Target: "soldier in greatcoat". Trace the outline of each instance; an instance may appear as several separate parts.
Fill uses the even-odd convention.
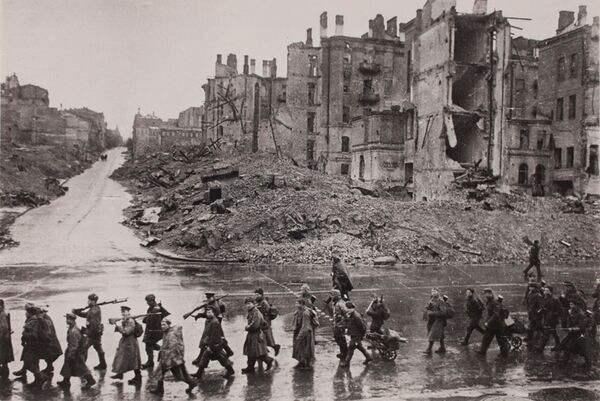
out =
[[[544,299],[540,289],[540,286],[536,281],[529,284],[530,289],[526,298],[526,303],[528,315],[529,325],[526,337],[524,339],[525,342],[533,342],[541,336],[542,332],[542,310]]]
[[[330,296],[333,302],[333,336],[335,341],[339,348],[339,352],[336,356],[343,361],[346,357],[348,352],[348,347],[347,340],[345,335],[346,331],[346,317],[347,313],[346,302],[342,299],[340,291],[336,289],[331,291]]]
[[[46,307],[39,307],[40,312],[39,314],[41,322],[43,343],[44,343],[44,353],[43,358],[46,363],[46,368],[42,371],[49,376],[52,376],[54,371],[53,364],[63,353],[61,345],[56,333],[55,327],[53,321],[47,313]]]
[[[318,325],[318,319],[315,311],[306,305],[308,301],[303,298],[299,298],[296,302],[297,309],[294,314],[294,318],[292,326],[294,330],[293,333],[293,350],[292,357],[298,361],[297,368],[304,369],[310,369],[315,356],[315,339],[314,330]]]
[[[493,292],[490,288],[486,288],[483,292],[486,299],[486,310],[487,316],[484,325],[484,334],[482,340],[481,347],[477,354],[485,356],[493,338],[495,337],[500,348],[501,356],[507,356],[509,348],[506,340],[504,336],[505,330],[505,313],[502,306],[498,302],[494,296]]]
[[[471,334],[475,330],[483,334],[484,330],[480,327],[480,321],[482,317],[484,309],[483,303],[475,293],[475,290],[472,288],[466,288],[466,303],[465,307],[466,313],[469,319],[469,323],[465,337],[461,345],[468,345]]]
[[[176,381],[183,381],[188,384],[187,393],[191,394],[197,383],[189,375],[185,365],[184,354],[184,344],[181,326],[172,326],[171,321],[165,318],[161,321],[162,341],[158,355],[158,366],[155,371],[155,375],[157,380],[157,386],[149,392],[156,394],[164,394],[164,376],[169,370],[172,374]]]
[[[560,322],[562,314],[562,306],[560,302],[553,294],[553,289],[551,286],[547,286],[543,289],[544,294],[542,312],[542,334],[538,348],[539,351],[543,351],[550,337],[552,336],[554,340],[554,347],[550,350],[556,351],[560,343],[560,339],[557,333],[556,328]]]
[[[227,370],[223,377],[231,377],[234,373],[233,364],[229,359],[223,347],[225,341],[225,337],[220,323],[214,314],[213,308],[206,308],[206,318],[204,330],[200,342],[199,347],[201,350],[199,358],[197,362],[198,370],[194,376],[198,378],[202,377],[204,371],[211,360],[216,360]]]
[[[147,356],[147,362],[142,365],[142,369],[152,368],[154,365],[154,351],[160,349],[158,343],[162,337],[161,320],[171,314],[160,304],[156,302],[155,294],[148,294],[145,298],[148,306],[147,313],[149,316],[144,317],[142,321],[146,326],[144,333],[143,341],[145,345],[145,349]]]
[[[205,311],[209,308],[213,310],[214,315],[221,324],[223,319],[223,315],[226,310],[226,306],[220,301],[215,298],[215,293],[211,292],[205,292],[206,300],[206,307],[204,308],[204,312],[200,312],[193,317],[197,320],[200,318],[206,318],[206,314]],[[227,340],[224,340],[223,344],[223,348],[227,356],[230,357],[234,355],[233,350],[229,346]],[[200,354],[197,359],[193,362],[196,366],[201,357]]]
[[[87,351],[87,341],[82,335],[80,330],[76,323],[76,315],[72,313],[68,313],[65,317],[68,328],[67,335],[67,347],[64,354],[64,361],[63,366],[60,372],[61,375],[64,379],[56,384],[64,388],[70,388],[70,377],[81,377],[85,381],[84,388],[91,388],[96,382],[87,366],[85,362]]]
[[[45,346],[42,336],[42,318],[38,315],[42,312],[35,306],[29,303],[25,305],[26,318],[21,338],[21,343],[23,347],[21,358],[23,365],[22,369],[13,373],[14,375],[25,379],[27,371],[30,371],[35,377],[34,385],[42,386],[50,378],[44,373],[39,370],[39,360],[44,358],[45,354],[43,347]]]
[[[256,307],[255,299],[250,297],[245,299],[245,305],[248,313],[247,316],[247,324],[245,328],[247,334],[243,349],[243,354],[247,356],[247,367],[242,369],[242,373],[253,373],[255,369],[255,365],[257,361],[263,361],[266,365],[266,370],[270,370],[273,364],[273,359],[268,356],[268,351],[263,331],[265,321],[260,311]]]
[[[427,321],[428,339],[428,347],[424,352],[425,355],[431,355],[433,346],[435,342],[440,342],[440,347],[434,352],[439,353],[445,353],[444,336],[444,331],[446,324],[446,311],[447,305],[440,296],[439,291],[434,288],[431,292],[431,297],[425,312],[425,317]]]
[[[265,321],[263,332],[264,333],[267,346],[273,348],[275,357],[279,354],[280,349],[280,345],[276,343],[273,334],[271,324],[271,305],[265,297],[264,292],[262,288],[255,289],[255,295],[256,307],[261,313]]]
[[[115,325],[115,332],[121,333],[121,338],[113,360],[112,371],[115,374],[110,378],[122,380],[123,374],[130,371],[134,371],[134,378],[129,380],[128,383],[134,385],[140,385],[142,380],[141,373],[141,362],[140,351],[137,337],[136,322],[131,318],[130,307],[126,306],[121,306],[121,312],[122,320]]]
[[[105,370],[107,366],[105,358],[105,353],[102,346],[102,338],[104,327],[102,323],[101,307],[97,305],[98,296],[94,293],[88,295],[88,299],[87,302],[89,307],[87,311],[83,311],[82,309],[77,309],[71,310],[75,315],[86,319],[87,347],[93,347],[98,356],[99,364],[93,368],[96,370]]]
[[[0,380],[6,380],[9,376],[9,371],[8,364],[14,360],[11,335],[12,335],[12,331],[10,318],[10,314],[5,311],[4,300],[0,298]]]

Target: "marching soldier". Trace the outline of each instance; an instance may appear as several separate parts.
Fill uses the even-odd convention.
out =
[[[572,300],[569,305],[566,328],[568,332],[567,336],[563,340],[559,348],[564,351],[564,361],[565,363],[569,361],[572,355],[580,355],[584,357],[586,367],[591,367],[591,352],[589,348],[588,340],[586,336],[586,332],[588,328],[588,320],[584,311]]]
[[[428,348],[423,353],[426,355],[431,355],[433,346],[436,341],[440,343],[440,347],[434,352],[442,354],[446,352],[444,341],[444,331],[446,324],[446,313],[447,305],[440,296],[438,290],[434,288],[431,291],[431,298],[426,308],[425,315],[427,320],[428,340],[429,341]]]
[[[220,325],[223,319],[223,314],[226,310],[226,306],[221,302],[215,298],[215,293],[209,292],[205,292],[206,300],[206,307],[204,308],[204,312],[201,312],[195,315],[194,318],[196,320],[207,317],[206,312],[209,308],[213,310],[213,314],[217,319]],[[234,356],[233,350],[229,346],[227,340],[223,339],[223,349],[228,357]],[[200,359],[201,355],[199,355],[197,359],[192,364],[197,364]]]
[[[54,371],[53,363],[57,358],[63,354],[62,348],[58,339],[53,321],[47,313],[46,307],[39,307],[40,312],[39,313],[42,330],[42,336],[44,344],[44,359],[47,365],[43,372],[49,376],[52,376]]]
[[[5,311],[4,300],[0,298],[0,380],[6,380],[9,376],[8,364],[14,360],[11,335],[12,335],[11,323],[10,318],[10,314]]]
[[[365,357],[364,365],[368,365],[372,360],[372,358],[362,344],[363,339],[366,334],[367,328],[365,323],[359,313],[355,309],[353,302],[346,302],[347,313],[346,318],[346,326],[350,337],[350,341],[346,358],[341,362],[340,366],[349,366],[355,350],[358,349]]]
[[[30,371],[35,377],[34,385],[42,386],[49,378],[45,373],[39,371],[39,360],[43,358],[45,354],[43,350],[44,344],[41,336],[43,324],[39,315],[41,311],[33,305],[29,303],[25,305],[26,318],[21,338],[21,343],[23,347],[21,358],[23,365],[22,369],[13,373],[16,376],[26,379],[26,372]]]
[[[243,349],[243,353],[247,356],[247,367],[242,369],[242,373],[253,373],[255,368],[256,361],[263,361],[266,365],[266,370],[270,370],[273,364],[273,359],[268,356],[268,351],[262,328],[265,324],[265,321],[260,311],[256,307],[255,299],[250,297],[245,299],[245,305],[248,313],[247,316],[247,324],[245,328],[247,334]]]
[[[527,310],[528,314],[529,326],[526,337],[524,339],[525,342],[534,342],[535,340],[542,331],[542,314],[541,312],[543,305],[544,298],[540,290],[540,285],[536,282],[529,283],[530,288],[526,300]]]
[[[537,268],[536,269],[537,277],[538,282],[542,277],[541,269],[540,254],[540,244],[538,240],[534,240],[529,252],[529,264],[527,268],[525,268],[523,272],[525,279],[527,279],[529,270],[533,267]]]
[[[319,325],[316,313],[311,307],[306,305],[308,301],[304,298],[298,298],[296,302],[297,309],[294,314],[294,318],[292,326],[294,330],[293,333],[293,350],[292,357],[298,361],[296,368],[303,369],[310,369],[315,356],[315,344],[314,329]]]
[[[93,347],[98,356],[99,364],[93,368],[96,370],[105,370],[107,366],[105,359],[105,354],[102,345],[101,337],[102,337],[104,327],[102,323],[102,316],[100,306],[97,305],[98,297],[95,293],[88,295],[87,303],[89,308],[86,312],[81,309],[73,309],[72,313],[78,316],[86,319],[86,330],[88,342],[87,348]]]
[[[538,349],[539,351],[543,351],[551,335],[554,340],[554,347],[550,350],[555,351],[560,343],[560,339],[557,333],[556,328],[560,321],[562,314],[562,307],[560,302],[553,294],[553,288],[550,286],[546,286],[543,291],[544,295],[542,313],[542,320],[543,328],[542,335]]]
[[[211,360],[217,360],[222,366],[226,368],[226,372],[223,376],[227,378],[234,375],[233,364],[229,359],[223,347],[225,337],[220,323],[214,314],[214,310],[208,307],[205,312],[206,316],[205,326],[199,346],[200,350],[200,355],[197,362],[198,370],[194,376],[200,379],[204,371]]]
[[[380,297],[374,296],[366,311],[366,314],[371,317],[372,321],[369,330],[374,333],[384,334],[382,329],[384,323],[390,316],[389,310],[385,304],[384,305],[383,296]]]
[[[263,289],[258,287],[255,292],[256,307],[261,313],[265,321],[263,331],[268,348],[269,347],[273,348],[276,357],[279,353],[281,346],[275,342],[272,330],[271,323],[271,306],[267,299],[265,298]]]
[[[70,387],[70,378],[73,376],[82,378],[85,382],[84,389],[92,387],[96,382],[92,376],[90,371],[87,367],[85,362],[87,351],[87,346],[86,341],[76,323],[76,315],[72,313],[68,313],[65,317],[68,328],[67,335],[67,348],[65,352],[63,367],[60,372],[64,379],[56,384],[66,389]]]
[[[336,355],[340,360],[345,360],[348,352],[348,347],[345,335],[346,329],[346,320],[347,310],[345,301],[342,298],[339,290],[335,289],[331,291],[331,298],[333,301],[333,333],[334,339],[339,348],[340,352]]]
[[[469,344],[469,340],[472,333],[475,330],[483,334],[484,332],[480,325],[480,321],[484,310],[484,306],[483,303],[475,293],[475,290],[472,288],[467,288],[466,293],[466,313],[469,319],[469,323],[465,337],[465,338],[461,344],[465,346]]]
[[[508,345],[503,337],[504,328],[505,328],[504,320],[505,312],[498,302],[495,298],[493,292],[489,287],[483,290],[486,301],[486,309],[487,317],[484,326],[484,332],[480,349],[477,354],[485,356],[493,338],[495,337],[500,349],[502,356],[508,356]]]
[[[159,351],[158,358],[159,367],[156,371],[157,377],[157,386],[149,392],[156,394],[164,394],[164,376],[167,371],[171,371],[176,381],[182,380],[188,384],[187,393],[191,394],[196,383],[189,375],[185,366],[184,353],[184,344],[181,326],[172,326],[169,319],[164,318],[160,323],[162,332],[162,344]]]
[[[120,306],[122,319],[119,323],[115,323],[115,332],[121,333],[121,338],[113,360],[112,371],[115,374],[110,378],[122,380],[123,374],[130,371],[134,371],[134,378],[129,380],[127,384],[136,385],[141,385],[142,378],[141,375],[141,360],[139,346],[137,338],[141,335],[140,330],[141,326],[131,316],[130,312],[131,308],[127,306]]]
[[[145,349],[147,356],[147,362],[142,365],[142,369],[152,368],[154,365],[154,361],[153,356],[154,350],[158,350],[161,348],[158,344],[162,337],[161,320],[171,314],[160,304],[156,302],[156,297],[152,294],[148,294],[145,298],[148,306],[147,313],[150,315],[143,318],[142,323],[146,324],[143,340],[145,344]]]

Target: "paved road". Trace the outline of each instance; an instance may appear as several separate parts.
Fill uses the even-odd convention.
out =
[[[475,346],[467,348],[459,346],[465,324],[460,293],[466,285],[481,289],[488,286],[505,296],[505,302],[512,311],[522,312],[523,285],[517,266],[443,268],[431,266],[380,269],[362,266],[350,267],[355,287],[352,297],[361,312],[366,308],[372,293],[383,294],[393,314],[388,324],[409,339],[394,364],[378,360],[367,368],[362,365],[362,357],[358,354],[349,369],[339,369],[329,321],[322,317],[317,334],[317,361],[313,372],[295,371],[291,352],[292,334],[290,329],[294,295],[303,283],[309,283],[319,299],[324,298],[329,284],[328,268],[316,266],[218,266],[183,264],[154,259],[139,246],[135,237],[119,224],[121,210],[129,200],[122,187],[106,178],[122,159],[118,151],[111,151],[108,162],[100,163],[69,182],[70,190],[67,195],[48,206],[33,211],[20,218],[12,231],[22,246],[0,254],[0,292],[13,316],[15,355],[21,355],[18,337],[24,318],[23,305],[28,300],[48,304],[60,338],[64,338],[66,330],[62,316],[72,308],[84,306],[87,294],[94,291],[103,299],[127,296],[135,314],[145,311],[144,295],[154,292],[173,315],[174,323],[183,325],[188,365],[195,357],[203,323],[181,319],[182,315],[202,300],[205,289],[229,294],[224,329],[234,351],[235,379],[227,381],[220,377],[221,367],[214,361],[193,398],[212,400],[289,400],[404,399],[503,399],[561,400],[566,399],[592,400],[600,398],[600,375],[597,369],[587,373],[578,363],[562,367],[549,352],[539,356],[523,350],[512,352],[508,360],[497,360],[497,347],[493,347],[485,360],[474,355]],[[243,298],[261,286],[282,313],[274,322],[275,337],[283,346],[275,370],[246,377],[238,372],[244,365],[242,350],[244,321]],[[147,392],[150,380],[144,372],[144,385],[139,389],[110,379],[108,373],[99,375],[99,386],[81,392],[75,378],[70,393],[65,394],[54,385],[44,394],[18,382],[0,392],[0,399],[26,400],[41,399],[158,399]],[[448,353],[443,356],[423,357],[425,329],[422,312],[432,286],[438,287],[454,301],[458,313],[448,326]],[[595,266],[547,267],[548,281],[559,282],[568,279],[589,288],[600,273]],[[104,344],[110,361],[113,357],[119,337],[105,324]],[[165,399],[186,398],[184,383],[166,382]],[[119,315],[119,307],[111,305],[103,308],[104,319]],[[96,354],[91,350],[88,366],[97,364]]]

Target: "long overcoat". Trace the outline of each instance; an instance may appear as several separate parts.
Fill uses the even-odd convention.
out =
[[[294,315],[293,328],[294,326],[293,341],[293,350],[292,357],[302,363],[307,364],[311,363],[315,356],[315,347],[314,326],[313,326],[316,319],[312,315],[317,313],[306,307],[302,310],[297,310]]]
[[[444,329],[446,325],[446,304],[441,300],[431,300],[427,307],[428,323],[428,341],[433,342],[442,340],[444,336]]]
[[[243,354],[250,358],[258,358],[268,354],[267,346],[264,334],[262,328],[264,327],[265,323],[264,319],[261,313],[257,308],[254,308],[248,312],[247,319],[247,324],[246,328],[247,334],[243,349]]]
[[[276,345],[273,335],[272,331],[270,315],[271,306],[268,301],[263,297],[257,304],[256,308],[260,311],[266,324],[263,327],[263,332],[265,337],[266,345],[272,347]]]
[[[60,356],[63,354],[62,348],[59,340],[57,336],[55,328],[52,320],[47,313],[43,312],[39,316],[41,320],[42,335],[43,349],[43,359],[53,362]]]
[[[137,338],[134,334],[135,322],[133,319],[130,318],[123,321],[115,327],[115,331],[118,331],[122,335],[113,361],[112,370],[114,373],[121,374],[133,370],[139,370],[141,367],[141,362],[140,351]]]
[[[14,361],[14,357],[11,338],[10,315],[3,310],[0,314],[0,364],[6,364],[10,362]]]
[[[32,315],[27,317],[23,327],[21,342],[23,346],[21,358],[25,366],[38,363],[36,362],[43,357],[42,352],[42,346],[40,340],[41,327],[40,326],[40,317],[36,315]]]
[[[77,325],[74,325],[68,329],[67,336],[67,346],[64,357],[64,363],[60,373],[64,377],[82,377],[91,374],[85,363],[87,351],[87,342]]]

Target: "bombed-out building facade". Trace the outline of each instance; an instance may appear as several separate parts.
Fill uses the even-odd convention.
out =
[[[598,17],[588,24],[585,5],[577,12],[561,11],[556,36],[541,41],[512,36],[511,18],[503,16],[501,11],[488,12],[486,0],[475,0],[471,13],[457,13],[455,0],[428,0],[409,22],[398,22],[397,16],[387,20],[380,14],[368,21],[368,31],[356,37],[344,34],[344,16],[338,15],[330,22],[326,12],[320,15],[318,39],[308,28],[305,41],[292,43],[287,48],[287,75],[278,78],[276,59],[262,61],[262,74],[256,74],[256,61],[245,56],[243,68],[238,72],[236,55],[229,54],[225,63],[217,56],[214,75],[204,86],[205,100],[201,125],[207,141],[214,141],[245,151],[271,151],[294,160],[298,164],[329,174],[345,175],[354,180],[381,184],[388,187],[403,186],[418,200],[450,197],[456,180],[475,169],[485,170],[501,190],[517,190],[540,196],[558,192],[600,194],[598,174]]]

